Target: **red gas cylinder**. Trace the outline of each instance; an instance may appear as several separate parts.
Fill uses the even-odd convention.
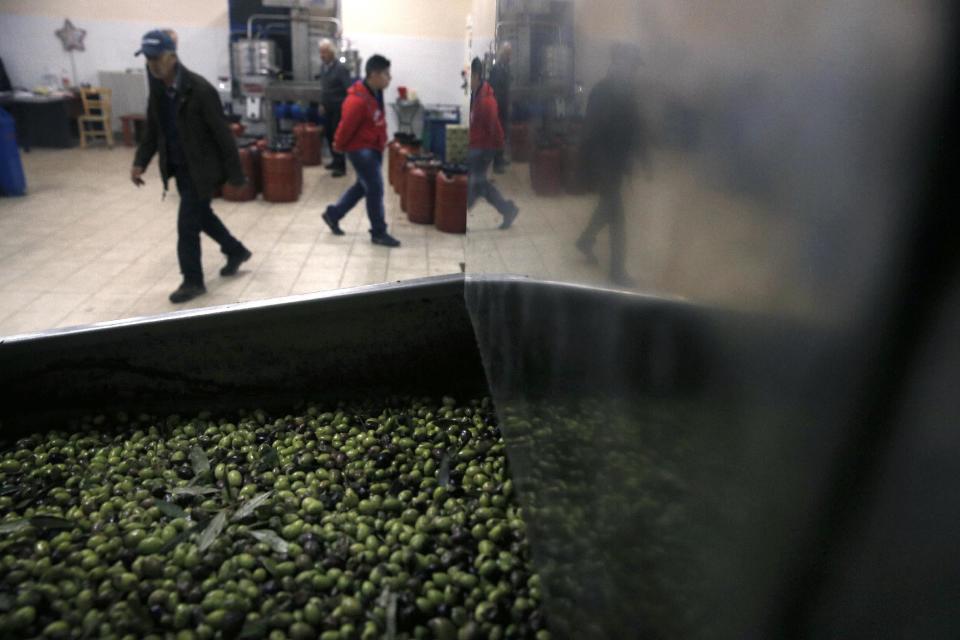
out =
[[[438,230],[449,233],[466,233],[468,181],[467,175],[462,173],[449,174],[445,171],[440,171],[436,178],[436,193],[434,219],[435,226]]]
[[[391,187],[393,187],[395,183],[395,171],[398,161],[397,156],[400,144],[396,139],[389,143],[387,147],[388,167],[388,181]]]
[[[410,222],[421,224],[432,224],[434,220],[434,213],[436,189],[436,176],[440,168],[438,163],[432,162],[417,162],[412,167],[408,165],[406,177],[406,211]]]
[[[401,169],[400,188],[400,207],[403,212],[407,213],[407,184],[410,172],[413,168],[413,163],[408,163]]]
[[[510,157],[513,162],[524,163],[530,161],[531,151],[531,141],[529,124],[520,122],[522,123],[512,123],[510,126]]]
[[[230,124],[230,129],[232,133],[235,137],[239,137],[243,135],[245,131],[245,126],[241,123],[235,122]]]
[[[311,123],[298,124],[294,128],[294,134],[297,146],[300,148],[302,161],[304,166],[316,166],[322,164],[322,139],[321,135],[322,131],[321,127]]]
[[[394,172],[394,188],[397,194],[401,196],[401,202],[403,202],[404,192],[404,186],[405,168],[407,159],[413,152],[409,148],[401,146],[397,153],[397,160],[396,167],[393,168]]]
[[[390,166],[394,173],[394,180],[393,185],[397,193],[403,197],[404,189],[404,171],[408,158],[418,154],[420,150],[419,144],[401,144],[397,151],[396,156],[397,161],[395,166]]]
[[[246,181],[245,185],[241,187],[233,186],[228,183],[223,186],[223,196],[226,201],[247,201],[255,199],[257,194],[256,181],[255,177],[259,172],[259,151],[256,150],[254,145],[247,145],[238,149],[241,165]]]
[[[580,157],[580,148],[576,145],[566,145],[563,149],[563,179],[564,187],[567,193],[573,195],[580,195],[588,192],[586,182],[583,177],[582,164]]]
[[[563,190],[563,155],[560,149],[554,148],[542,148],[535,152],[530,165],[530,173],[533,190],[539,195],[545,196],[560,195]]]
[[[292,150],[296,163],[296,171],[295,173],[297,189],[297,194],[302,194],[303,190],[303,168],[304,164],[303,159],[303,153],[302,148],[295,143]]]
[[[405,161],[405,165],[400,170],[400,176],[398,180],[401,210],[408,213],[408,200],[407,183],[412,169],[418,164],[425,164],[433,162],[433,158],[432,154],[418,155],[409,154],[411,155],[404,155]]]
[[[263,152],[261,163],[263,195],[265,201],[278,203],[298,201],[300,191],[300,166],[291,149],[277,148]]]
[[[260,146],[254,143],[249,145],[249,149],[254,162],[254,170],[252,178],[254,184],[255,190],[258,194],[262,192],[262,186],[263,182],[262,175],[262,155],[263,151]]]

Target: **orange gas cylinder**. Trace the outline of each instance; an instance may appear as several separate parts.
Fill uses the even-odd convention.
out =
[[[434,221],[435,226],[438,230],[449,233],[458,233],[462,234],[466,232],[468,181],[466,173],[460,172],[450,172],[446,169],[437,173],[436,182],[436,191]]]
[[[432,224],[434,220],[434,214],[436,183],[436,176],[440,168],[439,162],[417,162],[407,168],[405,193],[406,193],[406,211],[410,222],[421,224]]]
[[[322,139],[321,135],[322,131],[321,127],[311,123],[298,124],[294,128],[294,135],[296,139],[296,144],[300,149],[302,162],[304,166],[316,166],[322,164]]]
[[[228,183],[223,186],[223,196],[226,201],[247,201],[255,199],[257,194],[256,183],[256,177],[259,167],[259,152],[255,150],[255,145],[248,145],[240,147],[238,151],[243,172],[247,182],[241,187],[233,186]]]
[[[230,129],[232,133],[235,137],[239,137],[243,135],[245,131],[245,127],[242,123],[238,122],[234,122],[230,124]]]
[[[265,201],[280,203],[297,201],[300,193],[300,166],[291,149],[283,147],[275,147],[264,152],[261,161],[263,196]]]
[[[531,151],[531,141],[529,124],[520,122],[522,123],[514,123],[510,125],[510,139],[509,143],[510,149],[510,157],[513,162],[524,163],[530,161]]]
[[[530,165],[530,176],[533,189],[538,195],[545,196],[560,195],[563,190],[563,155],[560,149],[554,148],[541,148],[535,152]]]

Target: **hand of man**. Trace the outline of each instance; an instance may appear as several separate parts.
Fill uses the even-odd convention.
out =
[[[139,187],[144,185],[145,183],[142,176],[144,169],[138,166],[133,166],[131,169],[131,180],[135,186]]]

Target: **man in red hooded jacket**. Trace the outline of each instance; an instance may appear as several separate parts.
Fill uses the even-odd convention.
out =
[[[483,197],[504,217],[499,229],[507,229],[511,226],[518,214],[518,209],[512,201],[506,200],[495,186],[487,179],[487,171],[504,145],[504,134],[498,115],[498,106],[494,92],[489,83],[484,81],[482,64],[478,57],[471,63],[471,89],[470,134],[468,156],[469,178],[468,209],[472,207],[478,198]]]
[[[343,194],[338,202],[327,207],[322,217],[334,235],[345,235],[338,223],[361,200],[365,197],[372,243],[388,247],[399,247],[400,242],[387,233],[383,201],[382,156],[387,140],[387,129],[382,91],[389,86],[391,78],[389,60],[380,55],[374,55],[366,63],[364,80],[356,82],[349,90],[342,107],[342,115],[334,137],[334,151],[345,153],[357,174],[357,181]]]

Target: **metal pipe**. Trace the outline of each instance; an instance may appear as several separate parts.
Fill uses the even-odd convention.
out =
[[[253,14],[248,18],[247,25],[247,39],[253,39],[253,34],[252,27],[255,20],[275,20],[293,22],[306,22],[314,24],[322,24],[326,23],[335,24],[338,38],[342,31],[342,23],[338,18],[316,17],[311,16],[304,18],[298,16],[294,16],[278,14]]]
[[[554,21],[530,20],[524,21],[502,21],[496,24],[495,29],[495,41],[499,46],[500,38],[500,29],[505,25],[514,25],[518,27],[525,27],[538,25],[541,26],[555,27],[557,30],[557,44],[563,44],[563,25],[559,24]]]

